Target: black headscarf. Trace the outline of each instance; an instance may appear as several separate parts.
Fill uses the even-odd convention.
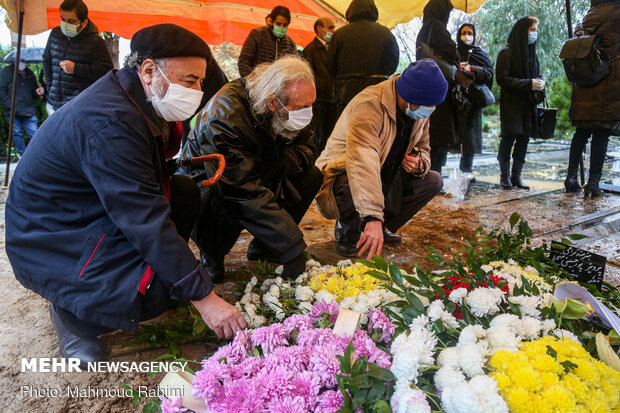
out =
[[[532,44],[528,44],[528,31],[529,27],[528,16],[518,20],[513,27],[508,38],[508,46],[511,51],[511,63],[510,74],[515,77],[526,79],[535,78],[540,76],[539,61],[536,52],[536,42]]]
[[[476,41],[476,30],[474,24],[466,23],[459,28],[456,35],[457,45],[460,57],[460,61],[463,62],[468,61],[471,65],[493,67],[493,65],[487,53],[483,51],[483,49],[475,45]],[[461,32],[464,26],[468,26],[472,28],[474,35],[474,40],[471,46],[466,44],[461,40]]]
[[[416,43],[417,47],[422,43],[426,43],[435,51],[452,63],[457,63],[459,59],[456,43],[452,39],[446,28],[453,7],[450,0],[430,0],[424,8],[423,25],[418,35]]]
[[[375,22],[378,20],[378,10],[375,4],[374,0],[353,0],[350,4],[347,10],[345,15],[348,22],[352,22],[358,20],[369,20]]]

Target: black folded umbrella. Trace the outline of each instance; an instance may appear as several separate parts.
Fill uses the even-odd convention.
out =
[[[26,63],[39,63],[43,61],[43,56],[44,48],[40,47],[29,47],[21,50],[20,60]],[[15,61],[16,55],[16,49],[7,54],[2,61],[4,63],[10,63]]]

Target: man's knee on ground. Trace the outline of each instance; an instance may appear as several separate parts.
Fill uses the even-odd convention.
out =
[[[438,172],[430,170],[426,175],[424,178],[425,183],[435,192],[435,194],[439,193],[440,191],[443,187],[443,180],[441,176]]]
[[[306,173],[307,179],[306,177],[308,183],[316,194],[318,192],[322,185],[324,177],[322,173],[319,168],[313,165],[308,170]]]

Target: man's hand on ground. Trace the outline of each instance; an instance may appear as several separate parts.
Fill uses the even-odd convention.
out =
[[[75,63],[72,61],[68,60],[64,60],[60,62],[59,65],[67,74],[73,74],[74,72]]]
[[[246,328],[246,322],[238,310],[234,307],[218,296],[212,291],[208,296],[199,301],[191,301],[194,305],[209,328],[214,331],[219,338],[224,338],[228,339],[233,338],[236,332]]]
[[[384,242],[383,235],[383,223],[380,221],[371,221],[366,224],[365,229],[356,246],[359,249],[358,256],[362,257],[366,251],[368,253],[366,259],[371,260],[374,254],[381,255],[383,243]]]

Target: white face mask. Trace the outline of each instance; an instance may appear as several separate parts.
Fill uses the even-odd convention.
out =
[[[528,34],[528,44],[532,44],[536,42],[537,40],[537,31],[529,31]]]
[[[21,71],[25,70],[26,67],[26,63],[20,61],[18,65],[18,70]]]
[[[311,122],[313,114],[312,111],[312,107],[303,108],[298,110],[292,111],[287,109],[283,103],[276,97],[277,100],[288,113],[288,119],[283,122],[285,128],[291,131],[295,131],[300,130],[307,126]]]
[[[61,21],[60,26],[62,33],[67,37],[71,38],[75,37],[79,33],[77,29],[79,25],[75,25],[67,23],[63,21]]]
[[[462,35],[461,38],[462,42],[468,45],[472,45],[474,40],[473,36],[471,35]]]
[[[151,102],[158,116],[169,122],[176,122],[183,121],[194,115],[202,100],[203,92],[182,86],[178,84],[170,82],[161,69],[157,67],[161,74],[168,84],[168,88],[165,95],[161,98],[154,93]]]

